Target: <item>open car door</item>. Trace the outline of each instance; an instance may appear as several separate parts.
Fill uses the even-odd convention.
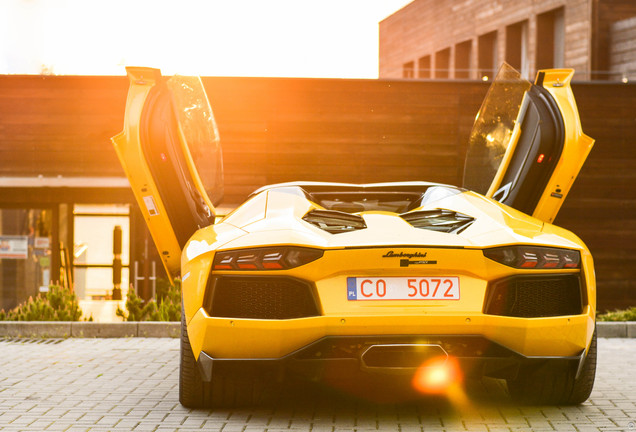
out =
[[[552,223],[595,141],[583,133],[576,105],[570,84],[574,71],[570,69],[539,70],[534,84],[522,79],[519,73],[508,65],[504,63],[490,88],[476,119],[470,138],[464,172],[464,187],[480,193],[544,221]]]
[[[131,185],[134,194],[171,280],[179,274],[181,252],[187,241],[196,230],[214,223],[214,205],[220,201],[223,191],[222,162],[221,151],[216,124],[200,78],[175,76],[169,79],[163,78],[159,70],[150,68],[127,68],[130,85],[127,100],[123,132],[112,138],[117,154]]]

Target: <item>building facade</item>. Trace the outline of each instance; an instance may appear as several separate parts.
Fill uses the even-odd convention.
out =
[[[636,79],[636,0],[453,0],[449,1],[415,0],[380,23],[379,58],[379,78],[462,79],[490,79],[504,60],[531,79],[538,69],[560,67],[575,68],[578,80],[602,80],[621,81]]]

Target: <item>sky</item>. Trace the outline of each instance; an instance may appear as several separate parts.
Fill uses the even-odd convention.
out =
[[[0,0],[0,74],[30,74],[49,73],[61,75],[125,75],[124,65],[159,67],[165,75],[176,73],[210,76],[264,76],[354,78],[378,78],[378,22],[407,4],[412,0],[103,0]]]

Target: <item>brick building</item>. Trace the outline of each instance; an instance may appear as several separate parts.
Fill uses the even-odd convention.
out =
[[[421,78],[484,79],[491,76],[503,60],[522,72],[525,77],[532,78],[538,69],[554,67],[570,67],[576,70],[578,80],[598,79],[603,80],[624,81],[636,79],[636,0],[415,0],[380,23],[379,78]]]

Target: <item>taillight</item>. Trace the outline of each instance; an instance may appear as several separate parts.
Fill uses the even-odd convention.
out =
[[[500,263],[514,268],[525,269],[575,269],[580,268],[580,253],[575,250],[562,249],[545,247],[519,245],[486,249],[483,252],[486,257]]]
[[[292,247],[277,247],[257,248],[222,251],[216,253],[213,264],[213,270],[282,270],[294,268],[311,262],[323,256],[323,250],[290,246]]]

